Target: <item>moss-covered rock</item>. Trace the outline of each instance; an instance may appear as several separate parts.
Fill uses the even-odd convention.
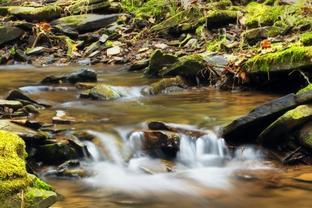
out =
[[[163,93],[168,93],[182,90],[188,87],[188,85],[184,79],[182,77],[178,76],[176,77],[170,78],[166,78],[162,79],[159,81],[152,84],[144,90],[144,92],[150,95],[155,95]]]
[[[200,54],[196,54],[182,57],[178,58],[172,55],[165,54],[163,53],[159,50],[157,50],[151,57],[149,65],[145,71],[145,74],[149,76],[158,76],[162,77],[171,76],[177,76],[179,75],[183,77],[196,77],[201,71],[205,69],[205,62]]]
[[[75,15],[71,16],[63,17],[52,22],[51,21],[51,25],[66,33],[69,31],[87,32],[96,30],[102,28],[103,28],[114,22],[118,19],[119,15],[117,14],[106,15],[90,14],[84,14],[82,15]]]
[[[114,87],[104,84],[98,84],[91,89],[81,92],[80,97],[83,98],[88,98],[98,100],[114,100],[119,98],[122,96],[121,93],[114,89],[112,88]]]
[[[312,122],[309,122],[305,124],[299,132],[299,140],[301,144],[307,148],[311,149],[312,151]]]
[[[220,28],[232,23],[236,23],[238,17],[238,13],[237,11],[225,10],[215,10],[210,12],[209,12],[206,18],[206,24],[208,29],[211,29]]]
[[[16,40],[24,34],[24,31],[16,27],[4,26],[0,26],[0,45],[1,45],[10,41]]]
[[[307,92],[312,90],[312,84],[308,84],[307,86],[301,89],[296,93],[298,94],[303,94]]]
[[[69,6],[68,4],[67,10],[68,10],[70,14],[74,14],[74,15],[78,14],[97,13],[106,13],[108,8],[110,8],[110,1],[106,0],[74,0]]]
[[[24,19],[28,21],[50,21],[59,18],[61,15],[62,11],[61,7],[60,7],[55,4],[51,4],[46,6],[36,8],[34,7],[24,7],[16,6],[8,7],[8,12],[9,14],[21,19]]]
[[[307,32],[305,33],[300,36],[300,40],[304,46],[312,46],[312,32]]]
[[[312,106],[310,105],[301,105],[292,110],[289,111],[280,117],[269,126],[259,135],[258,140],[261,144],[270,145],[276,145],[280,144],[279,142],[284,138],[283,135],[286,135],[297,127],[301,126],[312,118]]]
[[[39,207],[35,205],[33,199],[36,198],[36,202],[46,206],[40,206],[41,208],[48,207],[55,203],[57,199],[56,194],[52,190],[50,186],[36,177],[28,173],[26,169],[26,165],[25,160],[27,156],[25,149],[25,143],[21,138],[14,134],[6,131],[0,130],[0,195],[1,207],[5,208],[20,207],[22,199],[28,207]],[[35,188],[42,193],[38,194],[33,192],[32,188]]]
[[[291,46],[289,48],[275,52],[268,53],[264,54],[260,54],[253,57],[246,62],[243,67],[250,73],[261,73],[266,72],[264,73],[273,72],[284,71],[301,68],[307,68],[312,66],[312,46],[305,47],[299,46]]]
[[[266,39],[270,37],[274,37],[281,34],[285,31],[285,28],[273,26],[264,26],[266,27],[255,28],[244,31],[241,35],[243,44],[248,43],[246,44],[252,45],[264,39]]]

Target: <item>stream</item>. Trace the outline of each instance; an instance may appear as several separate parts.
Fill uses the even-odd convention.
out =
[[[97,65],[92,67],[98,74],[98,81],[110,85],[123,92],[124,97],[115,101],[95,101],[78,98],[79,90],[71,86],[48,86],[38,85],[39,81],[49,75],[68,72],[82,68],[78,66],[36,68],[30,66],[2,66],[0,74],[0,95],[4,98],[9,90],[19,88],[36,100],[51,104],[52,107],[44,110],[35,118],[40,121],[50,123],[52,118],[59,109],[74,118],[76,122],[70,125],[57,125],[57,128],[72,128],[76,130],[83,130],[96,137],[100,143],[84,142],[93,159],[83,162],[84,167],[94,174],[90,177],[79,179],[44,178],[64,197],[52,207],[57,208],[147,207],[151,208],[178,207],[244,208],[251,207],[281,208],[288,207],[311,207],[311,198],[312,184],[303,183],[296,179],[299,175],[312,171],[312,167],[301,166],[291,167],[281,166],[268,158],[265,150],[258,147],[249,146],[243,147],[231,153],[222,138],[218,138],[217,133],[219,127],[246,113],[256,106],[279,96],[254,91],[238,92],[224,92],[209,88],[195,88],[169,95],[143,96],[140,91],[155,80],[144,78],[141,72],[128,72],[117,66],[109,66]],[[152,121],[160,121],[188,129],[200,129],[206,133],[195,141],[190,136],[181,136],[180,150],[175,161],[167,161],[148,157],[141,150],[142,134],[140,130]]]

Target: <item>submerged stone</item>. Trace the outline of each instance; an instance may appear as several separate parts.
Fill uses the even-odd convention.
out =
[[[120,14],[101,15],[95,14],[83,14],[81,15],[76,15],[65,17],[63,17],[52,22],[51,21],[51,25],[61,30],[66,32],[69,31],[76,31],[81,33],[86,32],[94,31],[98,29],[103,28],[116,21],[120,15]]]
[[[283,137],[282,136],[287,134],[293,130],[293,129],[302,125],[309,120],[312,119],[312,106],[310,105],[300,105],[294,109],[287,112],[280,117],[271,124],[259,135],[258,140],[261,144],[270,145],[278,145],[280,141],[281,141]]]
[[[0,45],[1,45],[10,41],[16,40],[24,34],[24,31],[16,27],[6,26],[0,26]]]

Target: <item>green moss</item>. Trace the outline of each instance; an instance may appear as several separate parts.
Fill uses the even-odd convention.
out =
[[[122,96],[120,92],[115,89],[112,88],[112,86],[104,84],[97,84],[97,85],[89,90],[84,91],[79,95],[83,98],[87,98],[103,100],[113,100],[121,97]]]
[[[227,41],[226,37],[224,36],[220,36],[222,37],[219,37],[210,41],[209,40],[206,46],[207,51],[212,52],[218,52],[222,51],[223,46]]]
[[[265,54],[261,54],[257,55],[250,59],[244,64],[244,68],[250,72],[265,72],[285,70],[294,69],[307,66],[312,65],[312,47],[293,46],[286,49],[275,52]]]
[[[256,3],[257,2],[253,2],[249,4],[248,4],[246,9],[247,11],[246,17],[245,15],[246,20],[245,24],[249,27],[268,26],[270,26],[274,24],[274,22],[280,19],[282,13],[284,8],[281,6],[275,6],[273,7],[262,4]]]
[[[175,86],[185,88],[187,87],[187,85],[185,81],[182,77],[178,76],[177,77],[167,78],[162,79],[159,81],[155,83],[151,84],[151,85],[148,89],[150,95],[156,95],[162,93],[166,88]]]
[[[300,36],[300,40],[304,46],[312,46],[312,32],[307,32],[305,33]]]
[[[31,177],[33,177],[33,181],[31,187],[43,190],[52,191],[53,191],[53,188],[48,184],[42,180],[34,176]]]
[[[310,84],[308,85],[302,89],[297,92],[297,94],[302,94],[312,90],[312,84]]]
[[[154,17],[158,20],[160,20],[164,18],[169,11],[177,12],[177,4],[175,1],[159,0],[149,0],[145,1],[137,0],[123,0],[121,2],[122,4],[122,8],[126,11],[134,14],[138,17],[143,17],[141,16],[148,17]]]

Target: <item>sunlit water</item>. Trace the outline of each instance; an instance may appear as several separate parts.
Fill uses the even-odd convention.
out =
[[[312,203],[310,197],[312,187],[294,181],[292,177],[312,170],[308,167],[290,168],[281,168],[265,158],[265,152],[257,147],[243,147],[233,153],[225,144],[223,139],[217,136],[218,126],[226,124],[235,118],[246,113],[254,107],[278,96],[254,92],[222,92],[212,89],[196,88],[170,95],[143,96],[141,92],[143,88],[154,81],[143,78],[141,73],[128,73],[117,67],[95,66],[99,76],[99,82],[109,84],[122,93],[123,98],[115,101],[94,101],[78,99],[79,90],[72,86],[44,86],[38,84],[41,79],[50,74],[62,73],[77,69],[80,67],[70,67],[35,69],[30,67],[10,68],[3,68],[0,72],[0,94],[4,96],[10,89],[19,88],[36,99],[54,106],[42,112],[36,119],[50,123],[57,110],[63,110],[70,116],[75,118],[76,122],[70,126],[57,124],[56,128],[73,128],[77,130],[85,130],[97,138],[99,143],[95,144],[89,141],[84,141],[94,160],[84,162],[85,167],[94,175],[80,180],[70,180],[46,178],[65,198],[52,207],[70,208],[99,207],[210,207],[216,208],[229,207],[309,207]],[[186,135],[181,135],[180,150],[174,162],[151,158],[141,150],[143,135],[140,131],[150,121],[159,121],[168,122],[192,129],[200,129],[207,133],[196,139]]]

